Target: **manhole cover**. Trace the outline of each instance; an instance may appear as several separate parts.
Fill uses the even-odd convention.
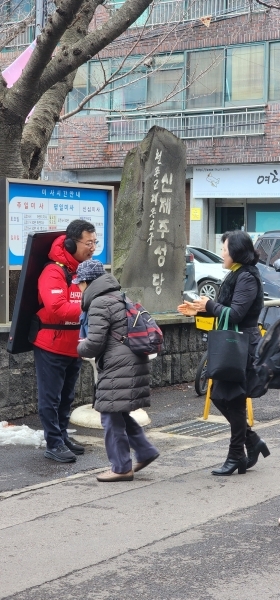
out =
[[[208,437],[214,435],[218,433],[224,432],[229,430],[229,426],[228,424],[208,422],[206,421],[189,421],[178,425],[167,427],[161,430],[166,433],[170,433],[179,435],[183,435],[203,437]]]

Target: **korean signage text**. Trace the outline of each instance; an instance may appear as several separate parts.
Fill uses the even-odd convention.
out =
[[[44,231],[64,231],[70,222],[76,219],[83,219],[94,223],[99,243],[94,256],[106,264],[110,262],[107,248],[108,226],[108,190],[90,187],[36,183],[10,182],[8,191],[9,211],[9,265],[22,265],[27,237],[29,233]]]

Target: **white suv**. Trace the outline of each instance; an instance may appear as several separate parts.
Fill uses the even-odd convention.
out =
[[[195,277],[197,284],[199,295],[204,295],[215,301],[217,297],[220,285],[222,281],[229,271],[223,267],[223,260],[219,255],[207,249],[188,245],[188,249],[194,255],[195,269]]]

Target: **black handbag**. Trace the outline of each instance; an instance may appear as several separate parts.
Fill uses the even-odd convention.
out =
[[[230,308],[225,306],[220,316],[217,329],[208,332],[207,365],[207,377],[219,381],[238,382],[240,383],[245,381],[248,356],[249,342],[249,334],[238,331],[238,326],[234,324],[234,330],[228,329],[228,325]]]

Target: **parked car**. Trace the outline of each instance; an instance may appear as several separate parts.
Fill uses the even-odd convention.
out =
[[[280,273],[275,271],[273,266],[276,260],[280,258],[280,230],[267,231],[257,239],[254,246],[259,253],[259,259],[257,266],[260,272],[264,290],[264,297],[276,298],[280,297]]]
[[[216,300],[221,282],[229,271],[223,267],[223,260],[219,255],[207,249],[188,245],[188,249],[194,256],[195,272],[195,276],[198,292],[201,295],[205,295],[214,300]]]

